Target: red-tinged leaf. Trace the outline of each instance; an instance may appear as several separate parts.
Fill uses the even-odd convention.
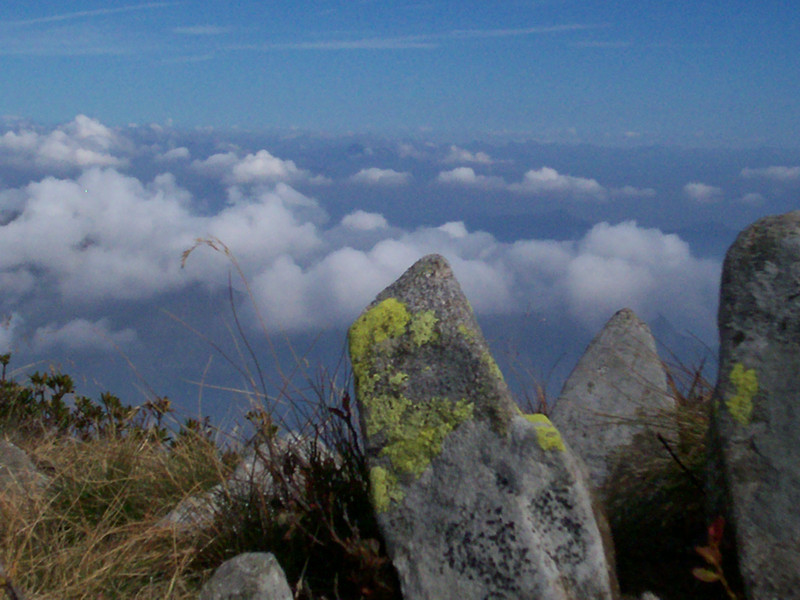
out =
[[[708,564],[715,566],[720,566],[721,560],[721,554],[719,550],[716,546],[711,547],[707,546],[700,547],[696,547],[695,550]]]
[[[704,582],[711,583],[719,581],[720,577],[718,573],[704,568],[696,568],[692,570],[693,576],[699,580]]]
[[[719,515],[709,527],[708,531],[709,541],[715,544],[719,544],[722,538],[725,522],[725,518]]]

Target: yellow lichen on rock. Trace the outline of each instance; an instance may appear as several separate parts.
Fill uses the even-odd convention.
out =
[[[388,465],[371,469],[370,474],[371,492],[374,506],[379,513],[389,509],[392,503],[400,501],[404,498],[399,476],[408,475],[417,478],[440,452],[445,437],[460,424],[473,416],[473,404],[464,399],[455,402],[446,398],[434,398],[429,401],[414,403],[405,394],[409,376],[402,371],[394,370],[382,361],[376,364],[376,356],[396,346],[383,343],[396,338],[401,345],[421,346],[436,340],[439,334],[437,327],[438,319],[432,310],[410,313],[406,305],[395,298],[387,298],[362,314],[352,325],[349,332],[350,355],[357,384],[359,399],[365,408],[365,423],[367,436],[381,435],[385,437],[385,444],[380,454],[388,459]]]
[[[435,329],[438,319],[431,309],[426,311],[422,311],[413,315],[409,327],[412,339],[417,347],[435,340],[438,335]]]
[[[464,338],[470,341],[474,340],[477,335],[477,332],[463,324],[458,324],[458,330]]]
[[[534,424],[536,428],[537,440],[540,447],[545,451],[550,450],[564,451],[565,447],[564,443],[559,432],[546,415],[542,414],[523,414],[524,418]]]
[[[756,372],[754,369],[745,370],[743,363],[736,363],[733,368],[730,374],[730,381],[735,387],[735,394],[725,402],[733,419],[743,425],[749,425],[753,408],[753,399],[758,392],[758,380]]]
[[[349,329],[349,340],[350,354],[354,363],[361,363],[366,359],[372,345],[403,334],[411,317],[405,304],[394,298],[388,298],[361,315]]]
[[[390,508],[391,503],[402,500],[402,495],[399,491],[396,477],[385,469],[381,467],[377,466],[370,469],[370,489],[373,505],[377,512],[384,512]]]
[[[409,474],[418,478],[428,465],[441,451],[441,446],[447,434],[473,415],[473,404],[464,398],[454,403],[447,399],[433,398],[429,402],[414,406],[408,403],[409,410],[385,432],[389,441],[380,454],[387,456],[398,473]]]

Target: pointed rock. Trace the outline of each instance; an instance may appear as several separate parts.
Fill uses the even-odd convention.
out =
[[[735,533],[740,568],[748,599],[798,598],[800,586],[800,404],[800,210],[780,216],[765,217],[741,232],[727,254],[723,266],[719,312],[720,360],[711,429],[712,437],[710,488],[715,500],[713,511],[726,513]]]
[[[631,446],[636,436],[650,437],[640,443],[652,446],[657,431],[671,438],[674,434],[674,422],[670,422],[669,416],[674,407],[674,401],[668,394],[665,370],[657,353],[655,341],[647,325],[630,309],[622,309],[614,315],[592,341],[567,380],[552,412],[553,421],[573,449],[586,463],[594,486],[602,491],[609,483],[609,477],[613,474],[621,449]]]
[[[558,432],[544,415],[522,415],[513,401],[467,301],[444,258],[432,254],[415,263],[398,281],[383,291],[350,328],[349,341],[362,428],[366,444],[372,500],[389,554],[398,572],[405,600],[456,598],[463,600],[490,598],[535,598],[547,600],[618,598],[612,552],[604,535],[607,525],[595,510],[580,464],[564,444]]]

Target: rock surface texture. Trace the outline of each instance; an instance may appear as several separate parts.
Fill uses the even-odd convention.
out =
[[[362,428],[366,442],[373,505],[391,557],[400,577],[404,600],[455,598],[459,600],[536,598],[542,600],[613,599],[619,597],[605,522],[595,511],[581,465],[544,415],[522,415],[514,403],[467,302],[445,259],[432,254],[415,263],[399,280],[382,292],[351,326],[349,340]]]
[[[272,553],[246,553],[237,556],[223,563],[216,571],[212,577],[202,588],[198,600],[292,600],[293,596],[282,569]]]
[[[593,485],[598,489],[604,489],[616,466],[621,451],[632,444],[638,435],[638,450],[627,454],[626,460],[634,460],[645,451],[652,451],[659,445],[655,433],[660,433],[668,438],[674,437],[675,423],[670,418],[675,407],[674,400],[668,393],[665,370],[656,350],[656,344],[648,326],[630,309],[622,309],[614,315],[592,341],[567,380],[552,412],[553,422],[573,449],[586,463]]]
[[[712,419],[712,459],[716,461],[716,468],[710,470],[710,490],[718,494],[716,510],[726,513],[734,528],[740,568],[748,598],[755,600],[800,598],[800,408],[800,210],[789,214],[761,219],[742,232],[728,251],[723,268],[719,312],[720,356],[715,409]]]

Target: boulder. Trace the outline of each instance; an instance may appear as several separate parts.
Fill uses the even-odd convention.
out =
[[[740,569],[747,596],[750,600],[797,598],[800,593],[800,412],[800,210],[780,216],[765,217],[741,232],[727,253],[723,267],[719,310],[720,358],[714,408],[711,421],[711,445],[709,479],[713,515],[726,514],[734,532]]]
[[[605,490],[622,454],[627,462],[642,457],[648,452],[663,450],[656,438],[657,432],[672,440],[675,436],[676,424],[674,418],[675,401],[668,392],[665,370],[656,350],[656,344],[649,328],[632,310],[625,308],[616,313],[592,341],[565,383],[561,394],[551,412],[553,422],[573,449],[586,463],[593,486]],[[634,441],[637,437],[637,452],[625,452]]]
[[[286,579],[284,572],[272,553],[246,553],[237,556],[223,563],[215,572],[211,579],[202,587],[198,600],[293,600],[293,595]]]
[[[390,556],[399,575],[404,599],[457,598],[467,600],[487,598],[598,599],[619,598],[612,553],[603,516],[595,507],[582,466],[545,415],[523,415],[513,401],[469,305],[444,258],[432,254],[420,260],[370,304],[349,329],[349,346],[368,464],[372,502]]]

